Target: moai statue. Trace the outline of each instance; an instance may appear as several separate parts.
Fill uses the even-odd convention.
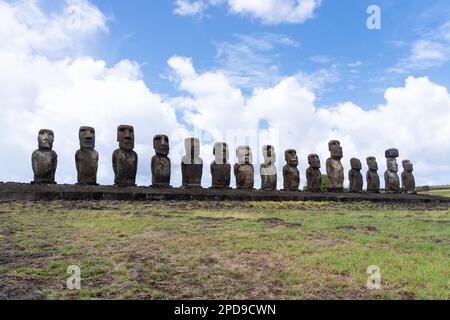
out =
[[[112,160],[113,168],[115,175],[115,185],[121,187],[136,186],[136,178],[138,162],[138,156],[134,150],[134,127],[126,125],[120,125],[117,130],[117,140],[119,143],[119,148],[113,152]]]
[[[367,192],[372,193],[379,193],[380,191],[380,179],[378,173],[378,166],[377,161],[375,157],[368,157],[367,160],[367,164],[369,169],[366,176],[367,184]]]
[[[236,155],[238,160],[234,167],[234,172],[236,179],[236,183],[237,189],[241,189],[250,190],[254,189],[254,168],[252,164],[253,160],[253,156],[250,147],[246,146],[239,146],[236,151]]]
[[[168,156],[170,151],[169,140],[168,136],[164,135],[156,135],[153,140],[153,146],[156,154],[152,158],[151,162],[152,182],[152,187],[159,188],[170,188],[171,168],[171,161]]]
[[[33,183],[38,184],[56,184],[55,179],[55,175],[57,167],[57,156],[56,152],[52,150],[53,146],[54,139],[54,135],[53,131],[47,129],[43,129],[39,131],[38,138],[38,149],[33,152],[32,157],[32,166],[34,174],[34,179]]]
[[[362,192],[363,188],[363,177],[361,173],[362,167],[361,161],[360,160],[356,158],[352,158],[350,161],[351,166],[351,170],[349,172],[349,177],[350,187],[349,185],[350,192],[354,193],[358,193]]]
[[[328,178],[328,192],[343,192],[344,174],[344,169],[342,165],[341,160],[343,157],[343,151],[339,141],[334,140],[329,142],[329,150],[332,156],[327,160],[326,165],[327,172]]]
[[[283,168],[284,190],[289,191],[298,191],[300,183],[300,176],[298,168],[299,163],[297,154],[295,150],[291,149],[285,152],[285,159],[287,164]]]
[[[231,166],[228,162],[229,158],[229,149],[226,143],[220,142],[215,144],[213,152],[215,159],[210,165],[210,169],[212,177],[212,189],[230,189],[231,175]]]
[[[76,152],[75,157],[76,167],[78,175],[77,184],[82,185],[97,185],[97,176],[99,156],[98,153],[95,149],[95,129],[91,127],[82,126],[79,130],[79,135],[80,149]]]
[[[261,181],[261,189],[265,191],[273,191],[277,189],[277,170],[275,166],[276,158],[275,150],[273,146],[263,146],[263,151],[264,163],[262,163],[260,167]]]
[[[413,165],[410,160],[404,160],[402,163],[404,170],[402,174],[401,173],[402,185],[402,191],[408,194],[417,194],[416,190],[415,179],[413,173]]]
[[[399,157],[399,151],[396,149],[390,149],[385,151],[385,156],[387,160],[387,169],[384,176],[385,180],[385,188],[386,192],[391,193],[401,193],[400,184],[400,180],[397,173],[398,171],[398,165],[395,159]]]
[[[308,156],[308,159],[309,167],[306,172],[307,182],[307,190],[313,192],[320,192],[321,190],[322,178],[321,170],[320,172],[321,165],[319,157],[317,154],[312,154]]]
[[[200,153],[200,143],[199,139],[193,138],[186,138],[185,143],[186,155],[182,159],[181,170],[182,168],[182,188],[201,188],[201,183],[203,171],[203,160],[199,157]]]

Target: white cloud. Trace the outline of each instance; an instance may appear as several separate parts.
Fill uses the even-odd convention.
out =
[[[299,24],[303,23],[309,19],[313,18],[315,10],[320,6],[322,0],[194,0],[176,0],[174,13],[182,16],[191,15],[200,15],[208,6],[226,4],[230,12],[236,14],[250,17],[258,20],[265,24],[274,25],[283,23],[290,24]]]

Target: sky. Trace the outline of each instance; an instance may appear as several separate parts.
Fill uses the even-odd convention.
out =
[[[363,174],[367,169],[365,159],[369,156],[377,156],[381,177],[386,167],[383,151],[394,146],[400,150],[399,162],[408,158],[414,163],[417,185],[450,184],[450,5],[447,0],[370,0],[259,0],[169,0],[165,1],[75,0],[0,0],[0,92],[1,124],[0,181],[28,182],[32,180],[31,153],[37,146],[37,133],[42,127],[55,130],[54,150],[58,153],[59,161],[56,178],[59,183],[76,183],[74,155],[78,147],[78,128],[83,125],[95,126],[100,160],[98,177],[101,184],[113,184],[111,153],[117,148],[116,127],[121,124],[134,125],[136,133],[136,150],[139,154],[138,185],[150,185],[150,160],[154,153],[152,139],[155,134],[166,133],[171,141],[172,185],[179,186],[181,182],[180,161],[184,152],[183,139],[192,135],[202,140],[201,156],[204,160],[203,186],[210,186],[209,163],[213,160],[212,149],[215,141],[227,141],[231,150],[244,143],[251,146],[258,176],[263,144],[273,144],[277,153],[278,180],[281,188],[284,150],[294,148],[299,154],[302,186],[306,182],[307,156],[316,152],[322,160],[322,172],[329,156],[328,140],[341,140],[344,151],[343,167],[348,171],[350,158],[357,157],[363,161]],[[235,163],[235,153],[231,151],[230,162]]]

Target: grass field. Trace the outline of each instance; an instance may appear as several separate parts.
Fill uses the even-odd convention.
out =
[[[196,298],[217,299],[450,299],[450,206],[355,203],[351,204],[294,202],[280,203],[184,202],[138,203],[116,202],[68,202],[42,203],[13,202],[0,204],[0,299],[192,299]],[[77,265],[81,268],[82,290],[70,291],[66,287],[68,265]],[[368,278],[367,267],[376,264],[381,270],[381,290],[367,290],[366,283]]]
[[[422,193],[425,194],[437,196],[450,197],[450,189],[444,189],[440,190],[433,190]]]

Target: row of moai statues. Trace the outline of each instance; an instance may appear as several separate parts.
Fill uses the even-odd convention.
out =
[[[135,186],[138,162],[138,156],[134,149],[134,127],[126,125],[120,125],[117,130],[117,140],[120,147],[112,153],[112,163],[115,176],[114,183],[120,187]],[[75,155],[75,160],[78,177],[78,185],[96,185],[99,156],[95,148],[95,129],[91,127],[81,127],[79,131],[80,148]],[[39,132],[38,139],[39,149],[33,152],[32,159],[32,165],[34,173],[34,184],[54,184],[57,165],[57,154],[53,149],[54,133],[50,130],[44,129]],[[396,160],[399,156],[398,149],[388,149],[385,154],[387,161],[387,170],[385,174],[385,191],[391,193],[415,193],[415,183],[412,163],[408,160],[403,161],[404,171],[401,176],[402,186],[398,175],[398,166]],[[165,135],[158,135],[154,137],[153,144],[156,155],[151,159],[152,187],[163,188],[170,188],[171,168],[169,138]],[[201,188],[201,184],[203,172],[203,161],[200,157],[200,140],[195,138],[187,138],[185,142],[186,153],[183,157],[181,164],[183,188]],[[226,143],[221,142],[215,144],[213,152],[215,159],[211,164],[210,169],[212,177],[212,188],[219,189],[230,189],[231,177],[231,166],[229,162],[229,149]],[[250,190],[254,189],[254,171],[252,150],[247,146],[241,146],[236,149],[237,163],[233,166],[237,189],[243,189]],[[329,143],[329,149],[331,156],[326,162],[329,192],[342,192],[344,188],[344,170],[341,160],[344,156],[340,141],[334,140]],[[263,147],[264,162],[260,165],[261,183],[261,189],[267,191],[277,190],[277,181],[276,156],[274,147],[268,145]],[[300,186],[299,162],[296,150],[290,149],[285,152],[286,164],[283,168],[284,191],[298,191]],[[309,167],[306,172],[308,191],[320,192],[322,183],[321,163],[318,154],[310,154],[308,158]],[[349,191],[355,193],[363,192],[362,166],[360,159],[352,158],[350,162],[351,166],[348,176],[350,184]],[[369,169],[366,176],[367,184],[367,192],[374,193],[380,192],[380,179],[378,173],[378,165],[375,157],[367,157],[367,164]]]

